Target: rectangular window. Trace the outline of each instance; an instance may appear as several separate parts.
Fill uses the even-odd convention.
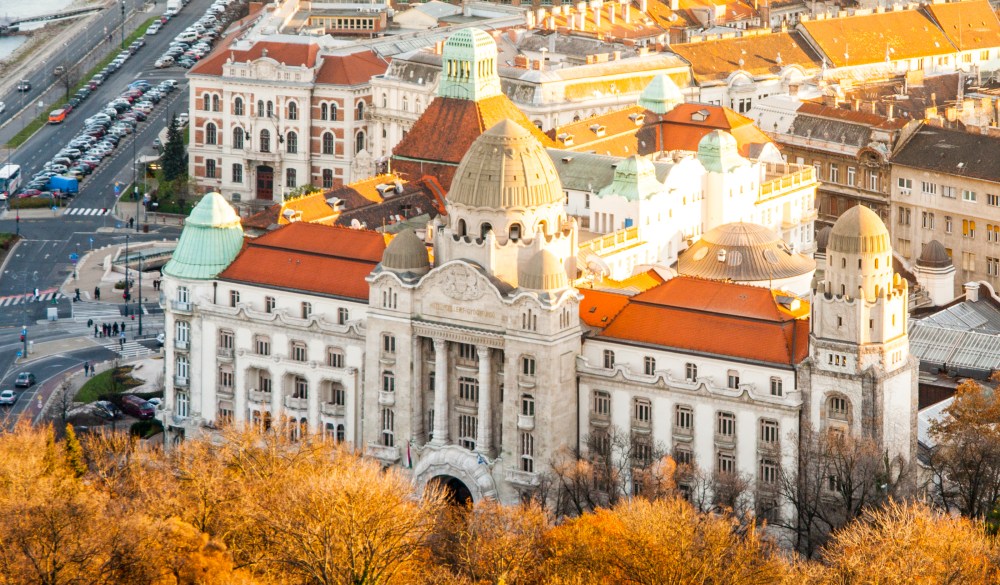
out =
[[[520,470],[524,472],[533,473],[534,471],[533,458],[534,453],[533,442],[533,435],[530,433],[520,433]]]
[[[898,210],[898,224],[901,225],[906,226],[910,225],[911,213],[911,209],[903,207],[899,207]]]
[[[976,202],[977,196],[975,191],[967,190],[963,190],[962,195],[963,201],[972,202]]]
[[[987,205],[991,206],[1000,207],[1000,195],[987,193]]]
[[[717,471],[722,474],[732,474],[736,472],[735,457],[733,453],[725,451],[721,451],[717,453]]]
[[[735,429],[736,419],[735,414],[727,412],[717,412],[717,422],[716,433],[718,437],[731,438],[735,437]]]
[[[269,337],[265,336],[256,336],[254,343],[254,350],[257,355],[266,356],[270,355],[270,342]]]
[[[521,397],[521,410],[520,412],[522,416],[534,416],[535,412],[535,402],[533,396],[529,394],[523,394]]]
[[[736,370],[730,370],[727,375],[727,387],[730,389],[738,389],[740,381],[739,374]]]
[[[477,428],[478,424],[477,417],[473,415],[459,415],[458,419],[459,431],[458,441],[459,445],[469,450],[474,450],[477,437]]]
[[[776,460],[769,458],[763,458],[760,460],[758,480],[762,483],[772,485],[777,483],[778,479],[778,466]]]
[[[952,198],[952,199],[956,198],[956,188],[951,186],[941,185],[941,193],[942,197],[948,198]]]
[[[930,195],[936,195],[937,191],[937,184],[932,182],[922,181],[922,190],[923,194]]]
[[[239,304],[240,300],[240,295],[239,291],[235,290],[230,290],[230,306],[235,307]]]
[[[847,184],[850,186],[856,186],[856,168],[850,165],[847,169]]]
[[[382,350],[384,354],[394,354],[396,350],[396,339],[393,335],[387,334],[382,334]]]
[[[693,454],[690,448],[686,446],[679,445],[674,447],[673,453],[672,455],[677,465],[692,465],[693,459]]]
[[[276,299],[271,296],[266,296],[264,301],[265,309],[265,313],[271,313],[274,311],[276,304]]]
[[[308,319],[312,314],[312,307],[311,303],[307,302],[301,302],[301,317],[304,319]]]
[[[478,378],[468,377],[459,377],[459,399],[462,401],[474,403],[478,402],[479,396]]]
[[[288,168],[286,171],[286,187],[290,188],[297,188],[297,174],[296,169],[292,168]]]
[[[685,363],[685,380],[689,382],[695,382],[697,379],[697,366],[693,363]]]
[[[613,369],[615,365],[615,353],[611,350],[603,350],[604,369]]]
[[[232,166],[232,182],[237,183],[243,183],[243,167],[241,163],[234,163]]]
[[[1000,275],[1000,259],[992,257],[987,257],[987,275],[995,277]]]
[[[229,330],[221,330],[219,333],[219,347],[223,349],[234,349],[234,332]]]
[[[330,347],[327,350],[327,365],[336,368],[344,368],[344,353],[340,348]]]
[[[216,160],[212,159],[206,159],[206,178],[216,178]]]
[[[655,358],[647,355],[644,359],[644,371],[645,375],[654,375],[656,367],[656,362]]]
[[[760,433],[759,438],[761,445],[770,447],[777,446],[779,439],[779,424],[777,421],[768,419],[760,419]]]
[[[830,182],[835,183],[839,183],[839,165],[831,163],[829,169],[829,178]]]
[[[601,416],[610,416],[611,401],[611,397],[609,393],[604,391],[594,391],[593,395],[594,399],[594,413]]]
[[[522,365],[522,373],[524,376],[531,377],[535,376],[536,370],[536,366],[535,359],[530,356],[524,356],[521,361]]]
[[[394,446],[394,411],[387,408],[382,410],[382,424],[381,426],[382,430],[380,439],[381,445],[390,447]]]
[[[680,405],[675,406],[675,417],[674,424],[675,430],[691,431],[693,428],[693,410],[690,406]]]
[[[770,377],[770,392],[772,396],[783,396],[783,383],[781,378],[775,377]]]
[[[224,369],[219,369],[219,385],[224,388],[232,388],[233,386],[234,375],[231,368]]]
[[[291,344],[291,360],[299,362],[307,362],[307,347],[305,343],[300,341],[293,341]]]
[[[975,254],[968,252],[962,252],[962,269],[971,272],[975,271]]]
[[[922,214],[922,228],[929,229],[933,230],[935,226],[935,220],[934,213],[924,211]]]
[[[344,325],[348,322],[349,318],[349,310],[346,308],[338,308],[338,325]]]
[[[269,373],[265,372],[260,372],[258,375],[258,388],[260,392],[266,393],[270,393],[272,389],[272,381]]]
[[[904,178],[900,177],[898,180],[898,186],[900,194],[905,195],[910,195],[912,188],[912,179]]]
[[[945,233],[950,235],[953,231],[953,221],[951,216],[945,216]]]
[[[634,401],[633,417],[636,422],[649,424],[651,421],[651,408],[652,408],[650,400],[642,398],[636,398]]]
[[[382,374],[382,391],[388,393],[394,393],[395,389],[395,377],[393,372],[389,371],[384,371]]]
[[[459,359],[466,361],[474,361],[476,358],[476,349],[475,345],[471,344],[463,343],[458,343],[459,355]]]

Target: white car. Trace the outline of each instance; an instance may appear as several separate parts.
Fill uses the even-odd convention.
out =
[[[186,126],[188,123],[189,118],[189,114],[186,112],[182,112],[182,113],[178,115],[178,122],[180,126]]]
[[[5,103],[1,101],[0,102],[0,114],[2,114],[5,110]]]
[[[0,405],[9,406],[13,405],[17,401],[17,396],[13,390],[3,390],[0,394]]]

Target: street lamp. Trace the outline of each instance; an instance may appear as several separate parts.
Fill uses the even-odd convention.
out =
[[[125,48],[124,38],[125,22],[125,0],[120,0],[121,18],[121,49],[124,50]]]

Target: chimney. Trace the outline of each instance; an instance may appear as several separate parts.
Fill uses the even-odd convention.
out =
[[[533,11],[529,10],[525,12],[525,24],[526,28],[530,29],[534,28],[535,24],[535,15]]]
[[[534,61],[533,62],[533,67],[531,67],[535,70],[541,71],[544,69],[544,65],[542,60],[536,60]]]
[[[648,12],[647,11],[647,0],[639,0],[639,9],[644,13]]]
[[[964,286],[966,300],[973,302],[978,301],[980,296],[980,282],[966,282]]]
[[[611,25],[615,25],[616,21],[616,15],[617,15],[614,4],[613,2],[608,4],[609,20]]]
[[[555,16],[551,15],[547,17],[547,23],[546,28],[551,31],[555,31],[556,27],[556,23]]]
[[[794,82],[789,84],[788,92],[791,97],[798,97],[799,89],[799,82]]]
[[[617,50],[612,53],[612,59],[613,61],[617,61],[621,60],[621,50]]]
[[[440,40],[435,43],[434,50],[434,54],[439,55],[443,54],[443,47],[445,43],[445,41],[444,40]]]
[[[627,3],[622,3],[621,5],[622,9],[622,13],[623,19],[626,24],[630,24],[630,10],[629,12],[630,5]]]
[[[887,106],[887,116],[890,121],[894,119],[894,103],[890,102]]]
[[[670,0],[670,9],[675,12],[679,10],[679,0]]]
[[[595,5],[593,11],[595,23],[595,28],[600,30],[601,22],[602,12],[599,5]]]
[[[860,98],[856,98],[853,100],[853,104],[852,109],[855,111],[860,111],[861,105],[861,100]]]

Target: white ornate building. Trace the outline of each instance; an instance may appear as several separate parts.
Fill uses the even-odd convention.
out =
[[[469,497],[514,502],[537,486],[558,450],[589,444],[600,447],[617,427],[649,454],[661,443],[678,459],[711,471],[743,474],[761,487],[767,513],[788,513],[773,495],[778,468],[795,468],[798,455],[797,433],[803,420],[819,428],[841,425],[849,432],[875,435],[891,456],[914,456],[915,370],[906,342],[906,287],[891,271],[888,233],[877,217],[851,210],[835,225],[828,248],[826,281],[817,283],[815,305],[759,287],[680,276],[633,296],[577,287],[578,225],[567,213],[556,165],[531,132],[504,120],[477,139],[459,165],[447,199],[447,212],[427,226],[427,244],[412,231],[401,232],[387,247],[381,233],[293,223],[250,242],[241,251],[242,235],[235,213],[218,194],[208,194],[191,214],[173,259],[164,269],[163,295],[167,301],[166,398],[160,417],[173,440],[200,433],[223,420],[266,427],[278,419],[292,424],[293,432],[323,432],[361,448],[386,464],[410,468],[416,488],[436,480]]]

